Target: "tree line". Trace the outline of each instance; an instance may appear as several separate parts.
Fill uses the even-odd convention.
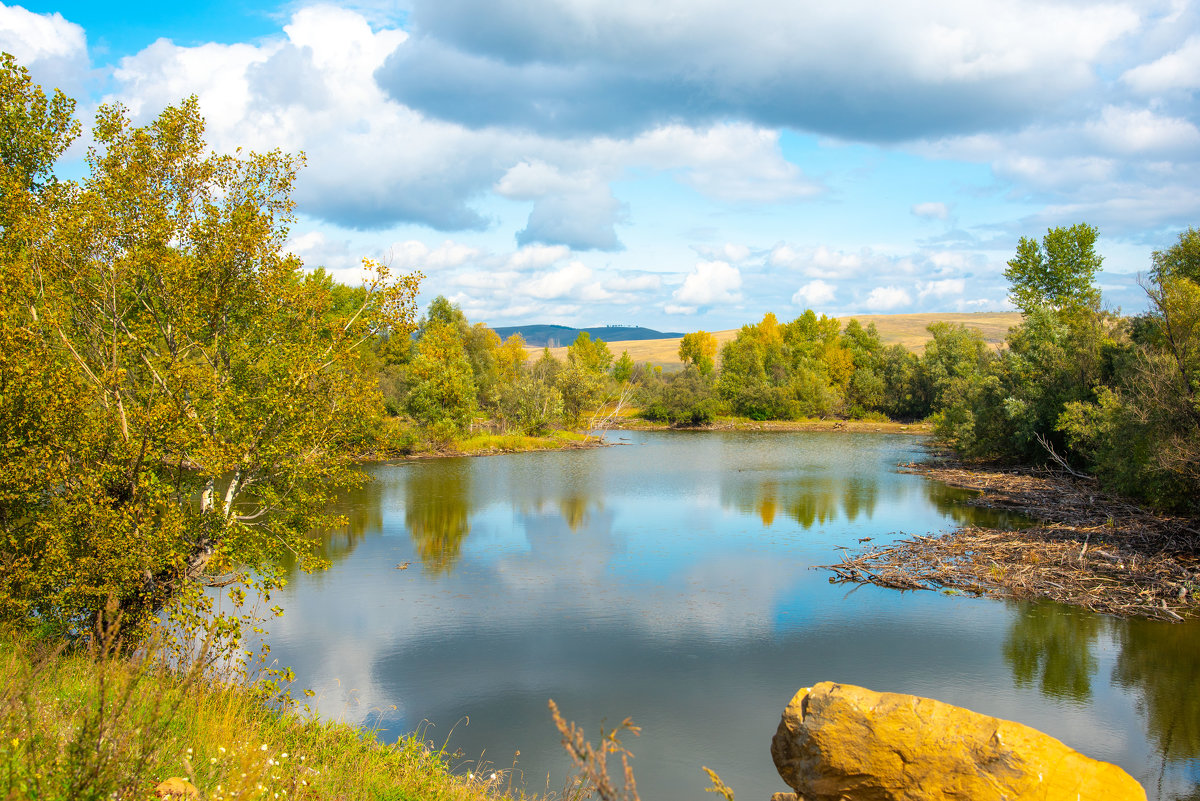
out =
[[[769,313],[719,348],[711,332],[685,334],[678,349],[683,369],[672,373],[611,354],[606,344],[581,334],[562,363],[547,351],[530,360],[518,335],[504,342],[482,324],[470,326],[457,308],[441,297],[432,304],[413,339],[379,348],[386,356],[381,379],[389,410],[409,416],[428,430],[465,432],[476,414],[492,427],[535,433],[596,420],[589,412],[619,397],[636,407],[643,418],[678,425],[704,425],[724,415],[766,421],[829,417],[931,421],[936,436],[966,458],[1025,463],[1048,463],[1099,479],[1104,487],[1162,508],[1194,513],[1200,511],[1200,230],[1188,229],[1171,248],[1156,252],[1143,282],[1151,308],[1131,318],[1103,308],[1095,277],[1103,262],[1096,252],[1097,228],[1083,223],[1049,229],[1040,240],[1023,236],[1004,274],[1022,318],[999,348],[989,347],[980,333],[961,324],[933,323],[921,354],[882,342],[875,326],[835,320],[809,310],[785,324]]]

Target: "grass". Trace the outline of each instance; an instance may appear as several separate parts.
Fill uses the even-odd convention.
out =
[[[467,455],[475,455],[546,450],[556,450],[577,448],[594,439],[575,431],[553,430],[542,436],[532,436],[515,433],[496,434],[480,433],[464,438],[454,440],[449,449],[451,452]]]
[[[318,721],[309,716],[271,708],[246,684],[215,682],[193,671],[182,675],[143,655],[125,656],[106,646],[72,654],[10,634],[0,634],[0,799],[155,799],[155,787],[169,778],[184,779],[198,790],[198,798],[220,801],[227,799],[378,799],[382,801],[474,801],[525,798],[521,791],[510,788],[510,772],[497,770],[454,771],[445,751],[413,734],[389,745],[376,740],[372,734],[342,723]]]
[[[900,344],[911,351],[920,352],[931,338],[926,329],[929,324],[940,321],[963,324],[980,331],[986,341],[994,347],[1002,343],[1010,327],[1019,324],[1021,317],[1019,312],[973,313],[934,313],[883,315],[856,315],[839,318],[843,324],[851,319],[856,319],[865,326],[874,322],[884,345]],[[669,367],[681,364],[678,357],[679,337],[666,339],[614,342],[608,343],[609,350],[616,356],[627,350],[635,363],[648,363]],[[714,333],[719,345],[736,338],[738,328]],[[551,348],[551,353],[561,360],[566,358],[567,347]],[[540,349],[529,349],[536,359]]]

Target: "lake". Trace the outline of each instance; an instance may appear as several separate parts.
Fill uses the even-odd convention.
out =
[[[770,760],[769,746],[783,708],[797,690],[825,679],[926,696],[1037,727],[1094,758],[1119,763],[1145,786],[1151,799],[1200,798],[1200,625],[1117,620],[1049,603],[1022,603],[828,583],[829,573],[813,567],[837,561],[842,548],[951,529],[966,522],[1011,526],[1021,521],[966,506],[967,493],[896,469],[924,455],[920,439],[905,435],[829,433],[609,432],[612,448],[373,465],[374,482],[340,501],[350,526],[323,539],[330,570],[296,577],[276,597],[287,612],[271,625],[272,656],[295,669],[300,686],[315,689],[320,714],[375,728],[382,739],[417,729],[455,753],[464,773],[478,761],[519,772],[529,790],[560,789],[569,767],[547,709],[547,698],[593,735],[631,716],[643,733],[627,740],[642,796],[646,801],[705,798],[703,764],[717,771],[743,801],[762,801],[785,788]]]

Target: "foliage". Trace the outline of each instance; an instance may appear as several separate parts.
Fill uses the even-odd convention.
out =
[[[196,99],[168,108],[149,127],[134,127],[120,106],[102,106],[97,113],[87,177],[80,184],[55,182],[45,175],[73,131],[58,97],[48,103],[22,70],[6,59],[2,81],[17,94],[6,98],[0,241],[3,301],[0,322],[0,504],[0,618],[68,633],[86,632],[110,596],[115,597],[133,637],[170,601],[183,601],[180,613],[204,611],[196,581],[231,583],[254,573],[266,589],[278,581],[280,553],[295,553],[311,568],[309,529],[327,522],[325,499],[340,486],[358,482],[349,444],[358,441],[380,402],[375,378],[364,368],[365,342],[409,325],[419,275],[392,280],[386,268],[369,262],[366,289],[348,294],[304,275],[298,261],[281,253],[293,210],[289,194],[299,161],[281,154],[208,155]],[[31,156],[24,147],[42,141],[43,152]]]
[[[456,326],[446,323],[436,323],[426,327],[416,345],[416,354],[409,368],[410,391],[408,398],[409,411],[418,422],[429,429],[453,435],[467,431],[476,411],[476,390],[473,370]]]
[[[166,777],[184,777],[211,801],[254,801],[278,797],[314,800],[334,798],[447,801],[522,798],[524,793],[511,789],[510,772],[478,764],[453,765],[445,749],[424,741],[421,731],[384,744],[372,731],[338,722],[321,722],[300,710],[269,708],[253,684],[212,680],[196,672],[164,670],[153,651],[142,650],[127,658],[118,657],[113,637],[84,652],[48,651],[43,647],[6,633],[0,635],[0,796],[55,801],[147,798]]]
[[[1084,224],[1050,231],[1041,248],[1023,239],[1010,270],[1014,296],[1025,306],[1025,321],[1010,331],[1006,348],[994,357],[962,331],[940,330],[927,348],[921,364],[938,436],[967,456],[1028,462],[1056,461],[1092,472],[1109,489],[1167,508],[1194,514],[1200,511],[1200,311],[1200,285],[1191,277],[1197,270],[1200,237],[1194,228],[1182,233],[1173,248],[1156,253],[1147,289],[1152,311],[1127,322],[1099,309],[1099,292],[1089,282],[1100,260],[1092,251],[1096,230]]]
[[[709,376],[715,371],[715,358],[717,350],[717,339],[710,333],[702,330],[686,334],[681,339],[678,352],[680,360],[685,364],[690,364],[696,367],[702,375]]]
[[[645,395],[642,414],[645,418],[674,425],[704,425],[712,422],[720,409],[713,380],[694,365],[689,365],[685,370],[658,382]]]
[[[1101,268],[1102,258],[1093,250],[1099,231],[1084,222],[1067,228],[1059,227],[1049,229],[1040,244],[1034,239],[1025,237],[1020,238],[1015,257],[1009,261],[1004,276],[1010,283],[1011,297],[1019,309],[1027,315],[1039,307],[1046,307],[1057,311],[1073,308],[1097,308],[1101,295],[1092,282],[1096,273]]]

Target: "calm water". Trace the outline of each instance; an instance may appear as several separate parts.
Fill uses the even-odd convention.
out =
[[[811,568],[837,560],[840,547],[947,529],[964,522],[1005,523],[962,504],[966,494],[894,468],[922,455],[918,439],[901,435],[616,432],[609,437],[619,446],[589,451],[438,460],[374,467],[375,482],[343,503],[351,527],[324,540],[333,568],[319,575],[296,576],[282,595],[287,614],[272,627],[272,654],[295,669],[301,686],[317,689],[321,714],[378,727],[383,738],[425,726],[427,738],[461,751],[464,772],[478,759],[506,769],[516,760],[530,789],[559,789],[567,765],[546,707],[549,697],[591,733],[631,715],[644,733],[629,743],[642,796],[648,800],[702,799],[707,764],[748,801],[785,789],[770,761],[769,744],[786,701],[801,687],[832,680],[927,696],[1035,726],[1094,757],[1118,763],[1143,783],[1152,799],[1200,798],[1200,626],[1117,621],[1050,604],[1023,604],[828,584],[828,573]]]

